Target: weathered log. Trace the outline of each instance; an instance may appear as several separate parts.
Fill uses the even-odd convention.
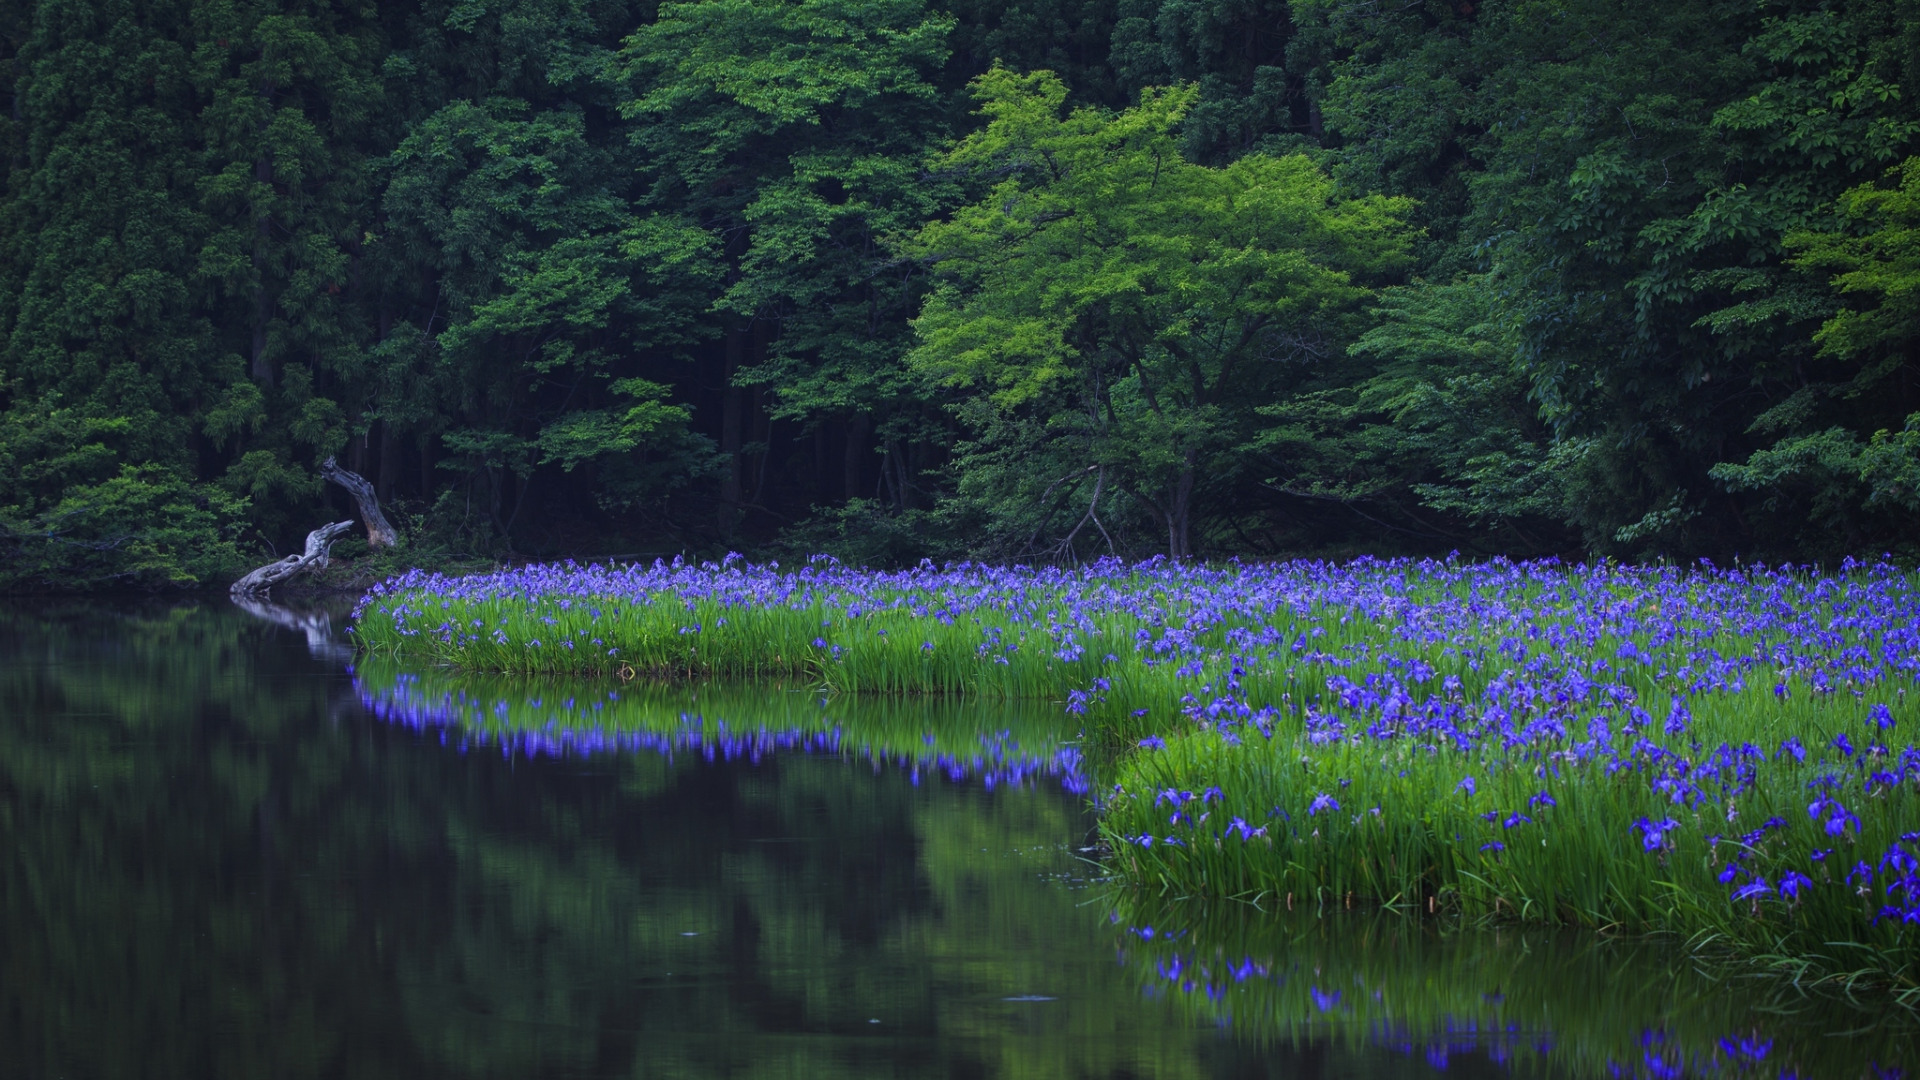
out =
[[[320,464],[319,471],[326,480],[342,487],[353,496],[368,533],[369,547],[373,549],[397,546],[399,541],[397,532],[386,519],[380,507],[374,486],[359,474],[340,467],[332,455]]]
[[[229,592],[236,597],[265,595],[273,586],[303,572],[328,566],[331,545],[341,536],[353,528],[354,522],[350,520],[327,525],[309,532],[303,553],[287,556],[275,562],[261,566],[233,583]]]

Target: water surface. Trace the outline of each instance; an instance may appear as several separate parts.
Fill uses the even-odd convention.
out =
[[[1607,943],[1572,934],[1468,934],[1366,913],[1203,909],[1131,895],[1099,880],[1086,801],[1099,785],[1065,718],[1049,705],[824,701],[802,688],[725,688],[488,679],[349,662],[334,614],[219,602],[21,604],[0,608],[0,1072],[65,1077],[944,1077],[1881,1076],[1913,1061],[1911,1027],[1882,1001],[1861,1008],[1698,972],[1670,943]]]

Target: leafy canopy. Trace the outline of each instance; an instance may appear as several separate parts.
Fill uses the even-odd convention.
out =
[[[1186,554],[1189,499],[1203,457],[1216,478],[1233,469],[1223,456],[1246,434],[1251,409],[1310,371],[1370,293],[1364,278],[1404,263],[1410,237],[1403,223],[1411,201],[1381,196],[1341,199],[1330,179],[1304,155],[1246,157],[1218,169],[1183,160],[1175,129],[1197,97],[1193,88],[1148,89],[1136,106],[1115,114],[1088,106],[1063,112],[1067,90],[1052,73],[1018,74],[997,67],[974,82],[986,125],[941,157],[935,168],[996,178],[983,198],[920,230],[906,250],[933,265],[940,280],[914,324],[919,340],[909,360],[931,383],[959,393],[961,413],[980,431],[1025,411],[1050,431],[1048,453],[1063,468],[1091,469],[1140,501],[1168,532],[1171,554]]]

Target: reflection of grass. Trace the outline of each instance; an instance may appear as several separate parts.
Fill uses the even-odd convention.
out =
[[[1055,778],[1074,791],[1085,791],[1073,729],[1055,710],[1038,704],[998,701],[828,697],[810,689],[771,685],[626,683],[549,677],[411,670],[371,657],[355,673],[363,700],[383,718],[423,730],[438,730],[442,739],[535,755],[635,750],[745,760],[776,752],[834,753],[907,769],[915,773],[984,780],[989,785]]]
[[[1387,1047],[1445,1068],[1449,1059],[1472,1053],[1540,1071],[1579,1076],[1670,1077],[1722,1074],[1763,1077],[1856,1077],[1899,1074],[1874,1070],[1908,1065],[1919,1029],[1911,1013],[1865,1009],[1836,999],[1801,996],[1776,983],[1745,985],[1771,996],[1757,999],[1695,969],[1680,951],[1649,942],[1612,942],[1544,931],[1442,933],[1429,925],[1376,913],[1260,913],[1242,905],[1165,904],[1125,890],[1114,895],[1113,918],[1124,961],[1148,994],[1170,999],[1199,1020],[1228,1023],[1239,1033],[1280,1041],[1323,1039]]]

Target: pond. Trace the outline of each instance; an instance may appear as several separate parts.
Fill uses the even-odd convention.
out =
[[[1798,994],[1780,980],[1705,971],[1672,942],[1607,941],[1590,935],[1470,931],[1369,911],[1184,904],[1123,891],[1101,878],[1089,806],[1102,781],[1057,705],[824,700],[802,687],[650,686],[634,680],[510,680],[352,662],[338,613],[208,601],[18,602],[0,609],[0,964],[0,1056],[10,1074],[72,1077],[725,1077],[729,1076],[1056,1077],[1893,1076],[1920,1063],[1911,1018],[1880,994],[1857,1002]]]

